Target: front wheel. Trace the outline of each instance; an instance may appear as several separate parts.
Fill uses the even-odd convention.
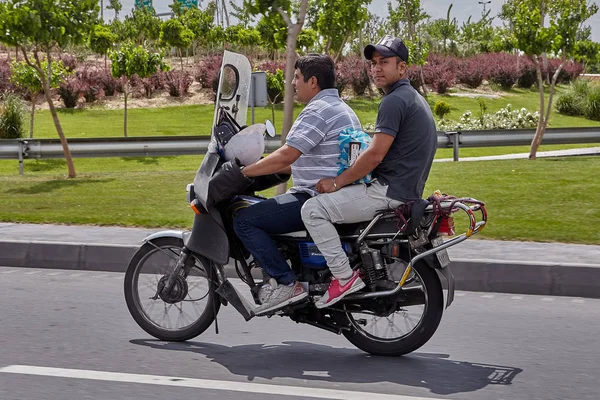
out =
[[[168,298],[159,295],[169,276],[173,271],[184,245],[183,240],[175,237],[153,239],[151,243],[145,243],[135,254],[129,264],[125,275],[124,286],[125,299],[130,313],[139,326],[151,335],[161,340],[172,341],[185,341],[200,335],[213,323],[221,304],[215,292],[214,267],[207,259],[191,254],[184,269],[187,273],[176,278],[174,286]]]
[[[414,267],[412,272],[403,288],[409,291],[416,291],[424,303],[404,307],[401,302],[397,305],[392,304],[391,308],[387,313],[358,312],[348,312],[347,316],[350,323],[351,329],[343,332],[344,336],[354,345],[358,348],[373,355],[397,356],[413,352],[422,346],[432,337],[440,323],[443,312],[443,294],[440,280],[436,271],[423,262],[417,262]]]

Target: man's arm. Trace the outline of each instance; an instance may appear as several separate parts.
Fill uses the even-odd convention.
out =
[[[255,163],[245,167],[241,170],[243,174],[248,177],[252,177],[272,174],[273,173],[286,173],[291,170],[290,166],[303,154],[301,152],[293,147],[284,144],[284,145],[271,154]]]
[[[388,151],[394,141],[394,137],[388,134],[379,132],[374,135],[373,140],[367,149],[361,153],[352,166],[346,170],[340,175],[335,178],[335,187],[333,183],[334,178],[321,179],[317,184],[316,189],[322,193],[328,193],[333,192],[365,176],[372,171],[381,163]]]

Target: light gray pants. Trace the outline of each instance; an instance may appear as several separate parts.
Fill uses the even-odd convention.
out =
[[[354,223],[371,220],[378,211],[390,208],[397,208],[402,202],[386,197],[387,187],[376,181],[369,186],[362,184],[349,185],[335,192],[316,196],[306,201],[301,210],[302,219],[309,233],[326,260],[327,264],[335,278],[344,280],[350,278],[352,273],[348,258],[343,250],[339,236],[333,224]]]

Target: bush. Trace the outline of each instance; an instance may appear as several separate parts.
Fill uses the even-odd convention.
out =
[[[338,63],[336,67],[336,83],[338,86],[339,93],[349,85],[350,85],[357,96],[363,96],[370,84],[370,79],[368,71],[365,68],[362,58],[357,56],[351,56]]]
[[[583,64],[575,62],[569,61],[563,66],[557,82],[564,83],[568,83],[574,81],[583,73],[584,69]]]
[[[483,114],[474,118],[472,112],[468,110],[460,117],[459,122],[444,120],[439,121],[437,125],[439,131],[458,130],[475,130],[498,129],[519,129],[532,128],[537,126],[539,119],[539,112],[531,112],[524,108],[514,111],[509,103],[506,107],[499,110],[493,114]]]
[[[141,78],[141,84],[144,89],[144,93],[146,98],[151,98],[154,93],[158,90],[164,89],[165,85],[165,79],[162,72],[161,74],[160,72],[155,74],[148,78]],[[188,72],[189,79],[192,79],[190,74]],[[186,91],[187,94],[187,88]]]
[[[105,96],[114,96],[119,89],[122,85],[119,80],[115,78],[107,71],[100,71],[98,77],[99,83],[104,92]]]
[[[83,92],[81,82],[75,77],[71,77],[61,84],[57,90],[57,92],[62,100],[66,108],[74,108],[77,106],[78,100]]]
[[[434,90],[439,94],[445,94],[455,81],[455,71],[457,70],[458,62],[454,57],[448,56],[442,56],[433,54],[429,54],[427,63],[424,67],[424,75],[425,83],[432,85]]]
[[[20,98],[14,94],[5,94],[2,98],[2,102],[0,105],[0,139],[17,139],[23,137],[24,133],[25,113],[24,106]]]
[[[220,70],[222,62],[222,55],[210,55],[212,56],[207,56],[202,59],[199,65],[194,72],[194,77],[197,82],[204,88],[212,88],[216,91],[215,87],[218,87],[218,82]]]
[[[283,101],[285,85],[284,82],[284,74],[283,70],[279,69],[275,71],[277,73],[272,73],[266,70],[267,88],[267,92],[269,99],[269,101],[273,104],[281,103]]]
[[[408,66],[407,75],[411,85],[415,90],[420,91],[422,86],[422,81],[420,72],[419,67],[415,65]]]
[[[578,116],[583,116],[585,113],[586,101],[590,92],[589,81],[579,79],[572,82],[569,89],[559,97],[556,103],[556,108],[558,112],[565,115]]]
[[[537,73],[536,68],[532,61],[526,58],[520,58],[519,77],[517,81],[517,85],[521,88],[528,89],[532,87],[537,81]]]
[[[473,57],[462,61],[458,69],[456,76],[458,82],[464,84],[470,88],[474,89],[480,86],[483,82],[486,70],[482,62],[478,58]]]
[[[12,92],[15,90],[15,86],[11,82],[11,75],[12,77],[10,65],[7,60],[4,59],[0,61],[0,95],[8,92]]]
[[[589,93],[586,100],[584,109],[585,113],[585,117],[594,120],[600,121],[600,87],[597,86],[590,89]]]
[[[507,55],[498,59],[498,63],[491,67],[489,73],[489,80],[506,90],[511,89],[517,82],[520,76],[520,71],[517,69],[515,57]]]
[[[188,94],[190,85],[193,81],[192,76],[186,71],[176,70],[172,70],[164,73],[165,85],[169,92],[170,96],[175,97],[180,97],[184,95]]]
[[[450,113],[451,109],[450,105],[446,102],[444,101],[439,101],[435,103],[434,108],[434,112],[440,119],[444,119],[444,116],[449,113]]]
[[[433,80],[432,85],[435,91],[439,94],[443,94],[447,93],[448,89],[453,85],[455,80],[454,75],[451,70],[445,69],[440,69],[438,73]]]
[[[584,104],[572,91],[568,91],[561,95],[556,102],[556,108],[559,113],[566,115],[575,116],[579,116],[584,114]]]
[[[70,54],[62,54],[58,57],[62,62],[65,68],[68,72],[74,72],[76,69],[77,65],[77,61],[76,57]]]

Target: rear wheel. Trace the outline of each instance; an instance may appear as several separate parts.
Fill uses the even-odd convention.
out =
[[[213,265],[206,259],[191,254],[186,264],[187,276],[178,276],[169,297],[159,295],[169,276],[173,271],[184,245],[182,239],[171,237],[154,239],[151,243],[144,244],[136,253],[130,262],[125,276],[124,287],[125,299],[131,315],[141,328],[151,335],[161,340],[176,341],[188,340],[201,334],[212,324],[220,307],[215,288]]]
[[[413,293],[417,292],[419,298],[424,299],[423,304],[404,306],[400,303],[391,305],[387,312],[370,312],[365,310],[361,312],[347,312],[347,316],[350,323],[351,329],[343,332],[345,337],[358,348],[373,355],[396,356],[413,352],[422,346],[433,336],[439,325],[443,312],[443,294],[440,280],[436,271],[423,262],[419,262],[414,265],[413,271],[403,288]]]

